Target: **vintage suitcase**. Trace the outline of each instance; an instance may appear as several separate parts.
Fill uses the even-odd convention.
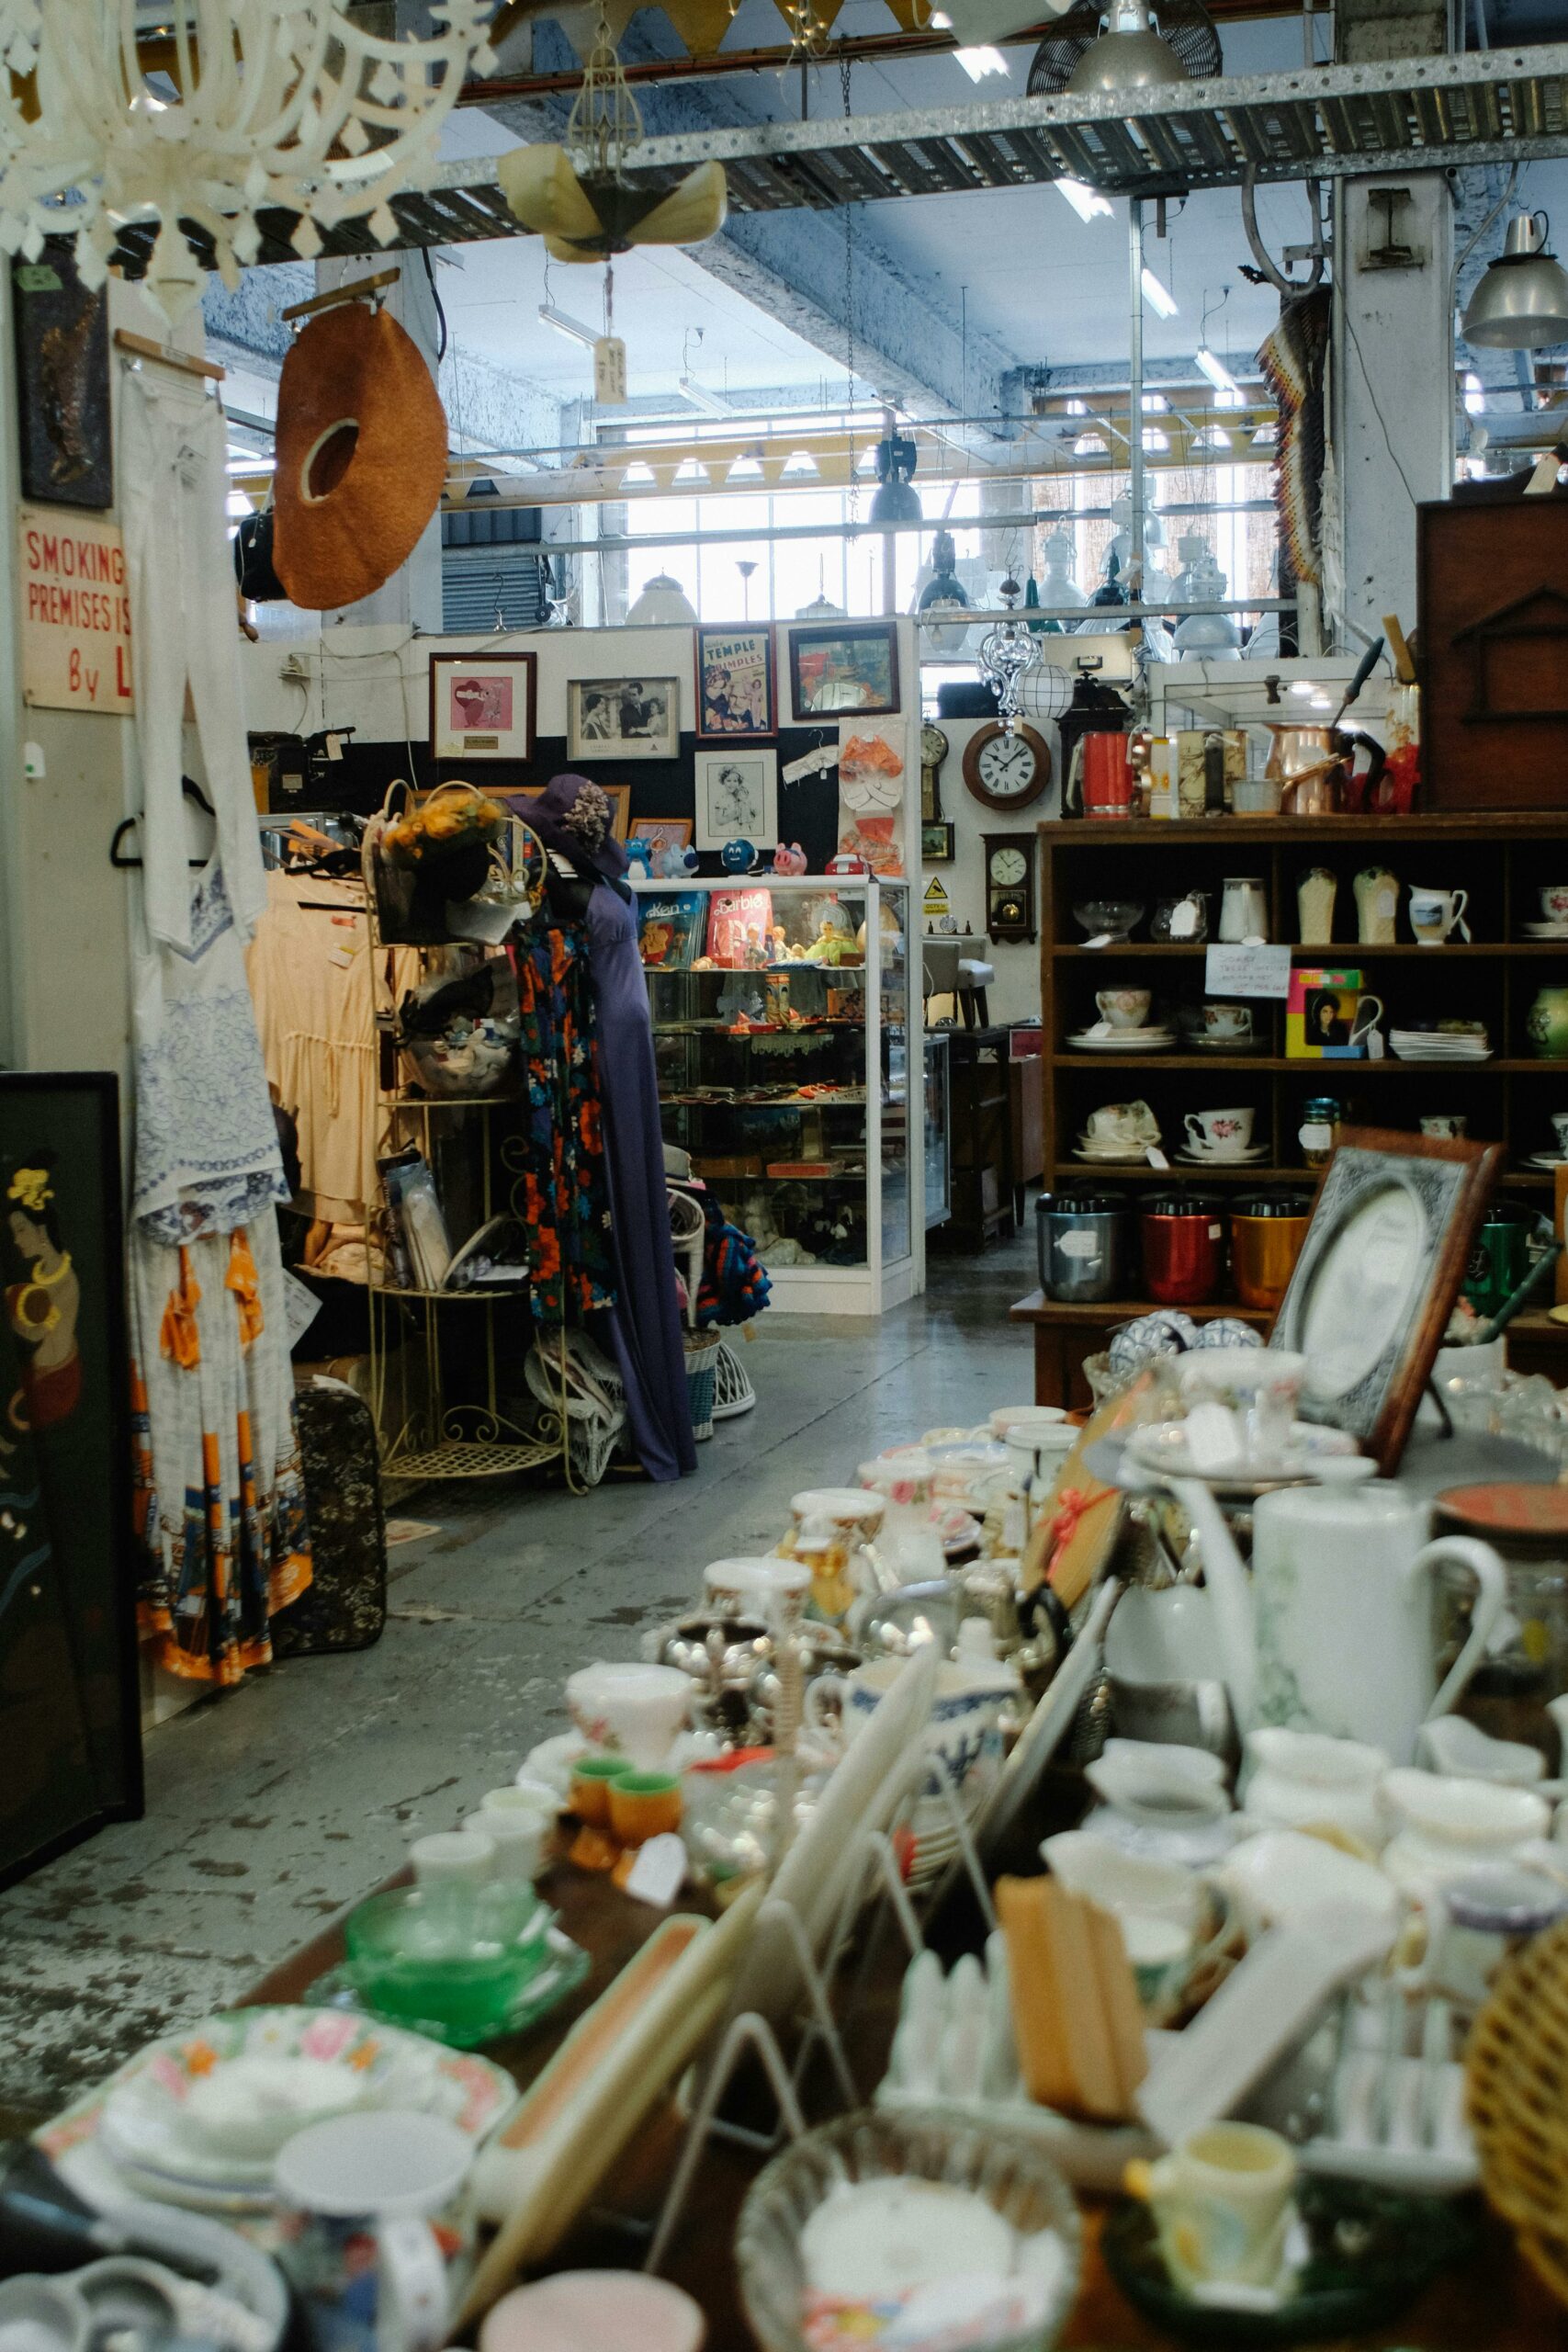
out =
[[[313,1580],[298,1600],[270,1621],[275,1657],[287,1657],[362,1648],[379,1639],[386,1619],[387,1551],[378,1453],[371,1413],[362,1398],[344,1383],[316,1377],[297,1389],[297,1412],[313,1555]]]

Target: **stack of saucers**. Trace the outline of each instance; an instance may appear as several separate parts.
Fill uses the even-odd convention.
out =
[[[1478,1062],[1492,1058],[1493,1050],[1484,1023],[1466,1023],[1425,1029],[1390,1028],[1390,1042],[1394,1055],[1403,1060],[1457,1062]]]

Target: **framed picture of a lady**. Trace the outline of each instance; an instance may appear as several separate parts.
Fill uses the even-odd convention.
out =
[[[533,653],[486,653],[431,656],[430,664],[430,750],[434,760],[518,761],[532,758],[535,734],[536,656]]]
[[[0,1075],[0,1713],[7,1728],[8,1768],[0,1777],[0,1885],[26,1872],[107,1821],[142,1809],[132,1545],[131,1442],[119,1171],[118,1086],[113,1074],[8,1073]]]
[[[773,632],[770,627],[734,628],[702,627],[696,631],[697,734],[700,741],[716,741],[741,737],[766,738],[776,732],[776,709]]]

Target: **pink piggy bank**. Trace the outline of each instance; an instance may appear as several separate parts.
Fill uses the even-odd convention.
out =
[[[772,869],[778,875],[792,877],[803,876],[807,872],[807,861],[800,845],[796,842],[787,846],[781,842],[775,848]]]

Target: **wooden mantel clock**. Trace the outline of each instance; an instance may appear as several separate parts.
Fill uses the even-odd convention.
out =
[[[1037,935],[1035,836],[1031,832],[984,833],[983,843],[987,930],[997,944],[1033,942]]]

